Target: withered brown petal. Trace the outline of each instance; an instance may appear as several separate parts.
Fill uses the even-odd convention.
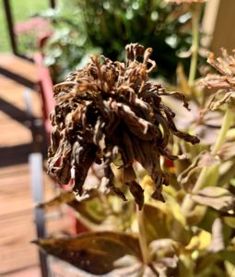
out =
[[[129,189],[135,200],[135,201],[139,208],[141,210],[143,206],[144,202],[144,191],[140,185],[135,181],[130,182],[132,183],[126,183],[129,187]]]

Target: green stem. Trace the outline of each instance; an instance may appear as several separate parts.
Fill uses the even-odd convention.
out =
[[[138,227],[138,236],[140,248],[142,255],[142,260],[145,265],[148,265],[150,261],[149,251],[148,246],[146,235],[144,219],[144,205],[141,210],[140,210],[138,205],[136,203],[136,212]],[[133,164],[133,169],[135,173],[137,182],[140,184],[141,184],[141,172],[137,164]]]
[[[198,55],[199,45],[199,31],[200,21],[201,9],[201,5],[197,3],[192,5],[192,54],[190,67],[189,78],[188,83],[190,87],[193,87],[195,80],[197,68]]]
[[[137,204],[136,206],[136,210],[138,225],[138,231],[139,231],[138,235],[140,247],[142,255],[143,262],[146,266],[148,264],[150,260],[149,259],[149,251],[146,236],[144,224],[144,211],[143,213],[144,206],[140,211]]]
[[[212,149],[212,155],[216,155],[225,141],[226,135],[231,125],[232,120],[233,116],[233,112],[231,108],[228,106],[227,106],[225,114],[223,120],[221,128],[216,141],[213,148]]]
[[[223,120],[222,125],[214,145],[211,152],[212,155],[216,155],[225,141],[226,135],[231,125],[233,113],[231,109],[227,106],[225,114]],[[192,188],[192,193],[196,193],[205,185],[208,171],[208,167],[204,167],[201,171],[196,183],[193,189]],[[191,211],[194,205],[194,203],[191,199],[190,195],[186,195],[186,196],[182,204],[182,211],[183,213],[187,213]]]

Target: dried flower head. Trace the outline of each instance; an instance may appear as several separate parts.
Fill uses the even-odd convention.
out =
[[[208,0],[165,0],[165,1],[178,4],[187,3],[191,4],[194,3],[203,3],[207,1]]]
[[[235,96],[235,48],[230,56],[226,49],[221,49],[222,55],[223,56],[215,58],[213,53],[210,54],[207,61],[218,73],[213,74],[209,74],[202,80],[202,84],[206,86],[211,89],[217,89],[218,93],[214,94],[214,96],[210,102],[210,108],[215,109],[228,101]],[[222,98],[219,96],[222,92]],[[217,98],[221,98],[218,101]]]
[[[149,58],[152,52],[151,48],[144,49],[140,44],[131,44],[126,46],[127,59],[126,63],[114,62],[102,56],[98,57],[92,57],[90,63],[84,68],[69,75],[65,82],[59,84],[54,87],[54,95],[56,102],[55,110],[51,117],[53,129],[49,154],[49,173],[58,179],[58,183],[68,183],[71,178],[71,168],[75,172],[73,189],[81,195],[84,191],[83,185],[91,166],[97,163],[103,166],[104,175],[99,186],[103,189],[110,190],[125,198],[121,189],[114,186],[114,175],[111,166],[119,160],[119,166],[124,169],[132,169],[133,163],[137,161],[146,169],[156,185],[156,191],[152,194],[154,198],[162,200],[161,190],[162,184],[168,184],[167,175],[163,170],[160,164],[160,156],[174,158],[166,149],[172,134],[192,143],[198,143],[198,138],[182,132],[177,129],[173,121],[174,114],[161,100],[161,95],[169,95],[160,84],[149,80],[149,73],[155,68],[155,62]],[[136,181],[124,179],[135,199],[143,197],[143,190]],[[182,94],[172,93],[177,96],[182,98]],[[139,199],[139,203],[144,202]]]
[[[213,53],[210,54],[207,61],[210,65],[216,69],[218,73],[216,74],[208,74],[206,78],[204,80],[205,84],[210,88],[223,89],[228,89],[230,90],[235,89],[235,48],[233,51],[232,55],[229,55],[226,49],[221,49],[222,53],[222,57],[217,57],[215,60],[215,57]]]

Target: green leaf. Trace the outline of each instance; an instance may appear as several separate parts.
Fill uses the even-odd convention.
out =
[[[231,263],[227,261],[225,261],[225,266],[228,276],[234,276],[235,272],[235,265],[234,265]]]
[[[225,223],[230,227],[234,229],[235,229],[235,217],[230,217],[226,216],[228,217],[223,217]]]
[[[80,202],[76,200],[68,203],[69,206],[73,208],[78,219],[88,228],[93,231],[102,231],[106,230],[111,231],[113,230],[118,231],[123,231],[129,228],[132,222],[133,204],[131,201],[125,202],[121,199],[115,195],[101,195],[103,196],[98,196],[87,199]]]
[[[188,225],[192,226],[194,225],[198,225],[203,219],[207,211],[207,207],[200,205],[196,205],[194,209],[189,213],[187,215],[187,221]]]
[[[62,204],[70,202],[74,200],[75,200],[75,196],[73,192],[62,192],[61,194],[57,196],[46,202],[42,203],[41,203],[38,205],[39,207],[47,209],[47,208],[60,206]]]
[[[226,250],[219,252],[219,256],[223,259],[221,260],[227,261],[233,264],[234,266],[235,264],[235,250]]]
[[[218,218],[218,212],[215,212],[217,211],[211,209],[207,209],[206,213],[204,217],[200,223],[199,222],[198,227],[209,232],[211,232],[212,225],[216,218]]]
[[[156,207],[152,205],[145,204],[143,208],[144,218],[144,224],[146,232],[146,237],[149,242],[158,238],[166,238],[169,234],[168,230],[167,215],[166,211],[165,211],[160,208],[161,204],[162,203],[159,203],[159,207]]]
[[[67,204],[75,210],[75,212],[76,212],[85,219],[94,224],[100,224],[103,222],[104,222],[107,217],[107,211],[102,204],[101,200],[97,197],[92,198],[88,199],[87,199],[80,202],[75,199]]]
[[[119,200],[119,202],[117,203],[118,200],[116,196],[104,195],[102,197],[92,192],[89,199],[84,199],[80,201],[77,200],[75,194],[71,192],[62,192],[61,194],[48,201],[44,203],[39,204],[39,208],[40,207],[47,209],[52,207],[56,207],[63,204],[66,204],[72,208],[75,212],[79,219],[85,225],[90,229],[97,230],[101,230],[108,227],[106,226],[109,225],[108,231],[117,227],[117,225],[121,225],[123,217],[120,218],[120,212],[122,211],[122,207],[125,203]],[[114,223],[112,229],[111,227],[112,223]],[[131,212],[127,208],[126,211]],[[120,201],[120,205],[117,205],[119,203]]]
[[[218,263],[219,258],[217,254],[215,253],[207,252],[205,252],[199,256],[197,260],[197,267],[196,272],[197,270],[197,275],[198,277],[202,275],[203,276],[211,276],[214,272],[215,265]]]
[[[213,187],[218,183],[219,173],[219,166],[218,164],[214,164],[214,165],[208,167],[207,172],[207,176],[205,180],[205,186],[208,187],[212,186]]]
[[[178,265],[179,271],[179,277],[194,277],[194,271],[195,263],[189,255],[182,255],[180,256],[179,267]]]
[[[105,232],[92,232],[90,233],[86,233],[74,238],[58,238],[40,239],[34,243],[36,243],[48,253],[65,261],[75,266],[76,267],[92,274],[105,274],[115,269],[115,262],[128,255],[136,257],[141,261],[141,254],[139,246],[138,239],[132,235],[123,233]]]
[[[172,213],[173,217],[174,215],[175,220],[177,220],[182,226],[186,226],[186,219],[183,214],[182,214],[180,205],[179,204],[176,200],[176,198],[171,196],[169,194],[165,196],[166,200],[166,204],[169,208]]]
[[[71,207],[82,221],[84,220],[84,224],[90,229],[90,227],[95,227],[90,225],[99,225],[103,223],[107,218],[109,212],[103,201],[97,196],[92,196],[88,199],[85,199],[81,201],[76,200],[76,198],[73,192],[62,192],[61,194],[48,201],[44,203],[39,204],[39,207],[45,208],[46,209],[59,206],[63,204],[66,204]],[[104,196],[105,200],[109,201],[108,200],[108,197]]]
[[[173,211],[171,210],[174,206],[167,207],[165,203],[163,203],[156,201],[154,205],[145,204],[143,208],[144,218],[144,222],[146,233],[147,240],[150,242],[154,240],[159,239],[170,238],[178,242],[185,244],[189,243],[190,237],[190,233],[186,230],[182,224],[178,219],[174,217],[177,211]]]
[[[211,234],[209,232],[202,230],[192,237],[189,244],[187,245],[185,249],[190,251],[199,250],[203,250],[207,249],[211,242]]]

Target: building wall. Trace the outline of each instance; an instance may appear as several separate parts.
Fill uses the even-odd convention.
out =
[[[229,50],[235,49],[235,0],[209,0],[207,4],[204,16],[203,23],[203,31],[210,36],[203,39],[203,45],[208,46],[214,52],[218,54],[221,47],[223,47]]]

